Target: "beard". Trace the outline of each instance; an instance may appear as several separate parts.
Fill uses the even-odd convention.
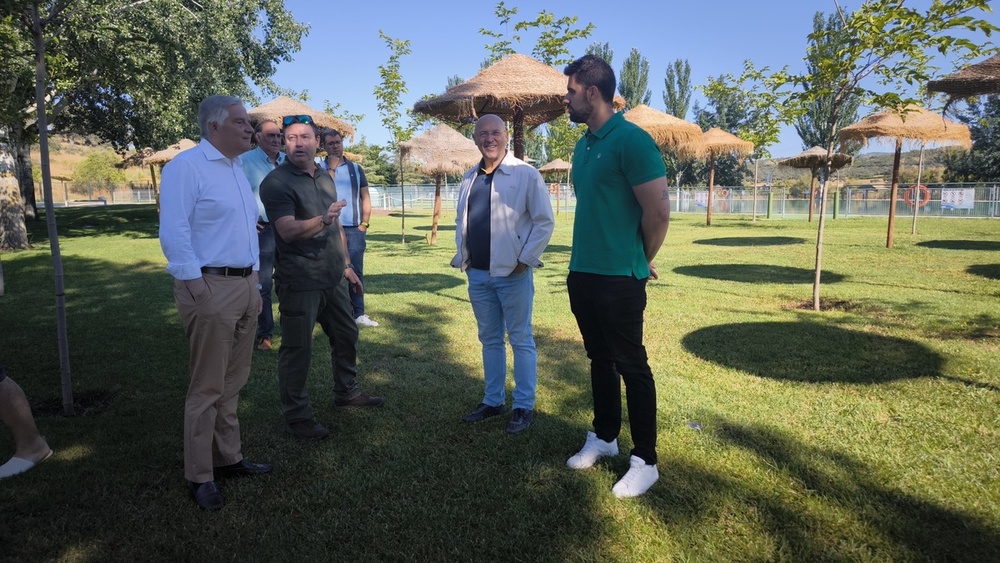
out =
[[[580,124],[582,123],[586,123],[593,111],[593,107],[585,102],[584,103],[585,106],[578,109],[571,106],[568,107],[568,114],[571,122]]]

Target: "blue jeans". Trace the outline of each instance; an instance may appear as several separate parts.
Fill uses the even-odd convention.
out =
[[[656,445],[657,432],[655,383],[643,343],[643,325],[646,302],[646,280],[628,276],[609,276],[571,271],[566,279],[571,309],[576,318],[588,357],[591,361],[591,377],[594,412],[593,424],[595,433],[600,440],[611,441],[618,437],[622,424],[621,383],[624,380],[630,427],[634,446],[631,454],[642,459],[648,464],[657,464]]]
[[[366,248],[366,232],[362,231],[356,227],[344,227],[347,241],[347,249],[354,271],[364,286],[364,256]],[[350,294],[353,310],[353,319],[365,314],[364,295],[351,291]]]
[[[506,332],[513,350],[514,372],[513,408],[534,409],[537,375],[537,356],[531,323],[534,292],[532,269],[528,268],[524,272],[503,277],[491,277],[488,271],[468,268],[469,295],[478,326],[478,335],[481,343],[484,368],[485,390],[483,403],[490,406],[505,405],[506,353],[504,338]]]
[[[273,269],[275,252],[274,228],[269,224],[258,233],[259,249],[259,282],[261,286],[260,292],[262,300],[262,310],[258,317],[258,323],[256,335],[257,341],[264,337],[269,338],[273,337],[274,320],[272,306]]]

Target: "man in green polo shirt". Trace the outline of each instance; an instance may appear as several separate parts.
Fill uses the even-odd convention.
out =
[[[358,327],[353,318],[349,291],[363,292],[362,283],[353,271],[346,249],[346,238],[338,217],[347,202],[338,200],[336,188],[332,178],[315,164],[314,158],[320,142],[317,128],[309,115],[286,116],[283,120],[286,155],[285,162],[266,176],[260,185],[260,197],[275,229],[276,257],[275,277],[279,306],[282,340],[278,356],[278,379],[281,404],[288,432],[302,438],[321,439],[329,436],[329,431],[315,420],[306,389],[306,382],[311,360],[313,326],[318,322],[328,337],[331,347],[334,405],[338,407],[376,407],[384,404],[384,399],[363,394],[357,382],[357,353]]]
[[[591,467],[600,457],[618,455],[617,439],[621,428],[621,380],[625,383],[630,427],[634,446],[631,452],[630,469],[611,489],[617,498],[632,497],[645,493],[658,478],[656,446],[656,389],[642,340],[647,278],[658,279],[653,260],[665,238],[669,221],[669,200],[665,169],[658,147],[648,134],[614,111],[612,101],[616,86],[614,72],[603,59],[588,54],[570,64],[563,73],[569,77],[565,102],[572,122],[587,124],[588,130],[575,147],[572,166],[577,200],[570,267],[567,284],[571,308],[576,318],[591,365],[591,379],[594,408],[593,431],[588,433],[584,447],[566,462],[575,470]]]

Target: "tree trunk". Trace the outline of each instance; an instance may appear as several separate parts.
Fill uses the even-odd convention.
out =
[[[61,375],[61,388],[64,414],[69,416],[74,414],[73,403],[72,382],[70,368],[63,268],[52,196],[51,174],[49,160],[45,86],[47,82],[46,74],[44,28],[39,11],[39,3],[34,3],[30,11],[36,65],[35,86],[35,96],[38,119],[39,140],[43,190],[45,197],[46,220],[54,271],[56,306],[56,322]]]
[[[12,178],[0,178],[0,250],[22,250],[30,248],[26,230],[23,205],[21,201],[21,197],[17,182]]]
[[[813,293],[813,309],[817,312],[821,310],[820,303],[820,293],[823,251],[824,237],[824,230],[826,218],[825,211],[827,202],[826,191],[828,174],[824,174],[821,178],[820,185],[820,204],[816,250]]]
[[[902,144],[902,138],[897,138],[894,157],[891,183],[890,202],[886,248],[892,248],[894,243],[894,234],[895,212],[899,183],[899,173]]]
[[[35,194],[35,185],[32,172],[32,165],[30,155],[30,145],[26,143],[18,143],[16,167],[25,220],[36,220],[38,216]]]

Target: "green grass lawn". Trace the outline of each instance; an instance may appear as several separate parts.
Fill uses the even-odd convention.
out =
[[[447,266],[453,253],[453,217],[446,214],[437,247],[426,245],[430,216],[406,214],[407,244],[400,244],[400,217],[376,217],[366,256],[368,311],[382,326],[361,331],[359,370],[364,390],[388,397],[385,408],[369,412],[332,410],[328,346],[318,329],[310,390],[319,420],[334,432],[326,442],[305,443],[285,434],[277,401],[276,352],[256,353],[239,409],[246,457],[275,464],[266,477],[224,482],[227,505],[220,513],[200,512],[187,497],[182,472],[182,407],[187,384],[187,347],[156,235],[155,210],[140,206],[58,210],[65,265],[71,359],[78,416],[62,417],[51,261],[43,222],[29,226],[35,250],[2,255],[7,294],[0,298],[1,360],[26,391],[56,455],[32,473],[0,482],[0,559],[15,561],[191,560],[312,561],[996,561],[1000,554],[1000,223],[989,220],[920,219],[916,237],[901,223],[893,250],[884,249],[885,220],[852,218],[827,222],[822,313],[810,311],[816,223],[717,217],[710,228],[699,214],[676,216],[658,262],[661,279],[648,285],[646,344],[658,385],[660,480],[643,498],[617,501],[609,488],[628,467],[629,431],[622,429],[622,455],[580,473],[567,469],[564,461],[581,446],[592,417],[588,368],[564,286],[571,246],[571,218],[563,214],[536,280],[535,330],[539,353],[538,416],[526,434],[507,436],[503,419],[468,426],[459,420],[482,398],[481,360],[463,275]],[[0,456],[12,450],[10,435],[0,429]]]

